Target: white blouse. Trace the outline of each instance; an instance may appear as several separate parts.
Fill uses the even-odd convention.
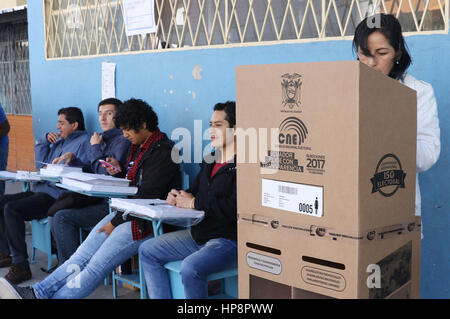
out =
[[[417,150],[416,169],[417,169],[416,180],[415,215],[420,216],[421,214],[421,199],[418,178],[418,174],[427,170],[433,166],[439,158],[441,145],[440,144],[440,132],[438,115],[437,110],[437,105],[432,86],[425,82],[416,79],[409,74],[406,74],[404,79],[399,82],[418,92],[417,93]]]

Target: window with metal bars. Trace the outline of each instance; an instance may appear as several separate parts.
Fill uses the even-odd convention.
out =
[[[247,43],[281,42],[291,40],[319,39],[351,37],[358,23],[367,16],[378,12],[394,14],[401,22],[404,32],[410,33],[437,32],[448,32],[449,10],[449,0],[155,0],[155,20],[158,27],[154,34],[126,36],[123,15],[123,0],[45,0],[45,19],[46,53],[48,59],[124,53],[132,52],[195,47],[211,47],[217,45],[243,45]]]
[[[0,102],[7,114],[22,115],[31,115],[32,111],[31,104],[30,81],[28,39],[28,27],[26,22],[18,23],[0,23]]]

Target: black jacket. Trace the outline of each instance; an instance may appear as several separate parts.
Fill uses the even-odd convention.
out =
[[[132,198],[166,199],[169,192],[172,188],[179,189],[181,186],[181,178],[180,165],[172,161],[171,154],[174,143],[166,137],[152,144],[144,155],[139,166],[136,177],[136,185],[138,188],[138,193]],[[129,215],[124,221],[122,213],[117,213],[115,217],[111,221],[112,225],[116,227],[120,224],[133,219]],[[141,230],[146,230],[151,228],[151,222],[141,219],[137,219]]]
[[[218,238],[225,238],[237,241],[237,203],[236,180],[236,163],[229,163],[219,169],[219,171],[210,179],[211,173],[215,163],[208,164],[204,161],[201,165],[201,169],[193,185],[189,188],[188,192],[192,193],[195,197],[194,205],[195,209],[205,211],[205,218],[198,224],[191,227],[191,235],[198,245],[202,245],[211,239]]]

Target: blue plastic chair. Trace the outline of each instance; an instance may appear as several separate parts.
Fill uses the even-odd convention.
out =
[[[210,274],[207,278],[208,282],[216,280],[222,280],[222,290],[221,294],[216,295],[212,296],[208,296],[209,299],[214,298],[227,299],[238,298],[238,267],[227,269],[222,271]],[[180,273],[182,260],[170,262],[164,265],[168,272],[172,294],[172,298],[177,299],[185,299],[184,288],[182,281],[181,275]]]
[[[134,270],[132,274],[116,274],[114,270],[112,273],[113,297],[113,298],[117,298],[117,282],[119,281],[124,282],[137,288],[140,289],[140,299],[147,299],[147,292],[145,279],[143,270],[142,269],[141,262],[139,259],[139,266],[138,270]]]
[[[35,250],[37,249],[47,254],[48,258],[47,259],[47,271],[51,270],[53,266],[53,258],[58,257],[54,254],[52,254],[51,247],[51,235],[50,226],[48,222],[48,217],[40,220],[31,220],[32,238],[32,252],[31,263],[33,264],[36,262],[35,257]]]

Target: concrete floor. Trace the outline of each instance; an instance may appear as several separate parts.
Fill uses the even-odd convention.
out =
[[[36,255],[36,263],[30,265],[31,270],[33,275],[32,279],[19,285],[22,286],[29,286],[44,279],[48,274],[41,270],[40,268],[47,268],[47,255],[37,250]],[[106,286],[102,283],[87,299],[113,299],[113,292],[112,285]],[[133,291],[127,288],[118,286],[118,299],[140,299],[139,291]],[[7,182],[5,193],[10,194],[17,193],[22,191],[20,183],[13,183]],[[26,240],[29,252],[28,253],[31,260],[31,229],[27,222],[26,233]],[[0,277],[4,277],[8,273],[8,268],[0,268]],[[56,259],[53,260],[56,264]]]

